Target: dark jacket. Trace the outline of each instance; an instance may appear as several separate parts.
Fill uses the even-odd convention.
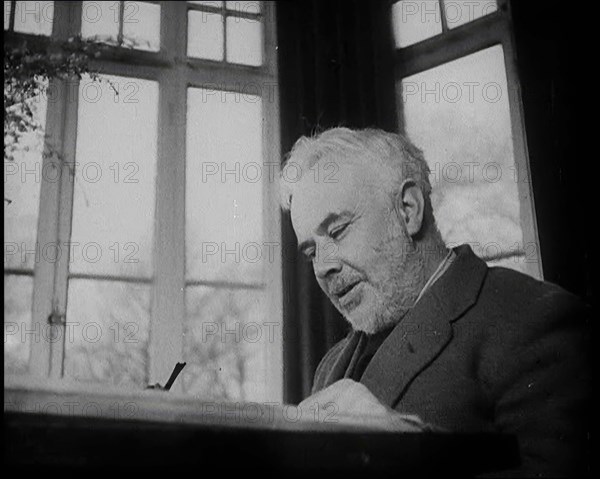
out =
[[[516,473],[525,474],[568,473],[585,470],[587,462],[586,439],[591,376],[588,352],[589,309],[574,296],[559,287],[502,267],[489,267],[473,253],[469,245],[455,248],[457,257],[445,274],[437,280],[416,305],[390,333],[368,365],[360,380],[383,403],[403,413],[417,414],[426,422],[454,431],[474,432],[495,431],[516,434],[522,458],[522,467]],[[326,354],[316,371],[313,393],[350,374],[365,338],[364,333],[353,331]]]

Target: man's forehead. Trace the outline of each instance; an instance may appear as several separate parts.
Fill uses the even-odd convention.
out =
[[[341,213],[342,211],[352,207],[353,200],[357,199],[350,194],[351,188],[346,187],[346,183],[339,182],[326,185],[313,179],[304,179],[297,184],[292,198],[291,209],[291,216],[295,228],[307,229],[311,230],[322,221],[325,217]]]
[[[328,178],[323,175],[312,175],[308,174],[295,185],[291,206],[291,215],[293,224],[297,234],[306,234],[313,231],[326,217],[340,216],[356,209],[359,203],[366,201],[371,194],[381,188],[381,180],[377,181],[370,170],[361,165],[349,165],[340,166],[336,176],[332,175]]]

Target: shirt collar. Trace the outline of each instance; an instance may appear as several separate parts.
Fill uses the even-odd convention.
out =
[[[446,256],[442,262],[441,262],[436,270],[431,276],[421,291],[415,302],[415,304],[419,301],[426,291],[445,273],[452,263],[456,257],[456,254],[451,248],[449,252]]]

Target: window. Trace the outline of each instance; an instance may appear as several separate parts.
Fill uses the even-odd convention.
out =
[[[47,36],[51,36],[54,16],[54,1],[4,1],[4,30],[12,31],[22,33]]]
[[[115,45],[124,46],[130,46],[135,49],[154,51],[159,51],[160,25],[160,5],[147,2],[107,2],[83,1],[82,6],[82,22],[81,33],[83,38],[89,38]]]
[[[260,2],[241,2],[237,1],[219,2],[199,2],[188,2],[196,5],[188,11],[188,42],[187,51],[189,56],[213,60],[254,66],[258,66],[262,64],[263,51],[262,46],[262,28]]]
[[[25,37],[65,39],[80,34],[108,45],[94,64],[102,78],[51,82],[47,95],[35,102],[35,115],[45,127],[45,136],[23,138],[16,161],[5,164],[5,373],[137,389],[166,380],[177,361],[188,362],[175,387],[184,394],[212,400],[278,400],[282,399],[280,219],[276,180],[279,163],[277,94],[273,2],[83,2],[4,2],[5,29]]]
[[[468,242],[476,253],[491,265],[501,265],[525,272],[535,277],[541,277],[541,267],[521,110],[517,76],[514,62],[509,10],[506,1],[401,1],[392,5],[392,14],[396,44],[396,72],[398,109],[401,113],[401,128],[424,153],[431,170],[432,202],[438,226],[449,247]]]
[[[31,252],[35,250],[37,230],[38,209],[40,200],[40,172],[38,168],[42,160],[43,136],[34,132],[29,132],[20,137],[14,148],[14,162],[5,163],[4,182],[5,205],[4,212],[4,286],[5,300],[4,304],[5,338],[5,373],[23,373],[27,371],[31,345],[31,337],[14,334],[19,329],[31,330],[32,320],[31,302],[33,291],[33,281],[35,257]],[[36,97],[31,103],[34,120],[44,129],[46,120],[47,97]]]

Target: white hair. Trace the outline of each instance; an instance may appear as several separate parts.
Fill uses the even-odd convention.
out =
[[[431,187],[429,176],[430,170],[423,156],[423,152],[402,135],[372,128],[357,130],[339,127],[330,129],[312,137],[304,136],[297,140],[285,161],[282,168],[280,178],[281,206],[286,212],[290,209],[295,187],[301,174],[325,158],[356,163],[358,161],[373,164],[381,173],[382,181],[390,194],[396,193],[405,179],[412,179],[422,191],[425,198],[429,202]],[[291,174],[292,165],[295,171]]]

